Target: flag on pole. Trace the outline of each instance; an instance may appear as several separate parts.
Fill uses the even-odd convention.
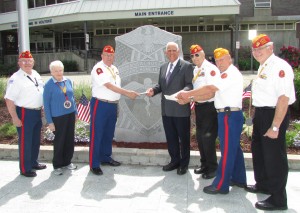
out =
[[[251,92],[252,82],[244,89],[242,97],[243,99],[246,98],[251,98]]]
[[[79,119],[88,123],[90,122],[90,101],[88,101],[88,100],[84,94],[83,93],[79,101],[78,108],[78,117]]]

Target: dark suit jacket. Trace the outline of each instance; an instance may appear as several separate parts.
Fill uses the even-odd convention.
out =
[[[166,100],[164,95],[171,95],[181,90],[185,90],[187,91],[193,89],[192,81],[193,77],[193,68],[192,64],[184,60],[180,59],[174,68],[174,69],[170,77],[168,85],[167,86],[165,78],[169,62],[164,64],[160,68],[158,84],[153,88],[154,92],[154,95],[162,93],[161,106],[162,116],[181,117],[187,117],[191,115],[190,108],[190,104],[182,105],[179,104],[175,101]]]

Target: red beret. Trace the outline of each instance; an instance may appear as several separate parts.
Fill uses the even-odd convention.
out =
[[[22,52],[19,56],[19,59],[24,58],[33,58],[31,53],[29,52],[31,51],[26,51]]]
[[[214,58],[217,59],[218,59],[226,55],[230,55],[228,50],[224,48],[218,48],[214,50]]]
[[[271,40],[266,34],[261,34],[257,36],[252,40],[252,46],[253,48],[257,48],[262,46],[272,41]]]
[[[197,44],[193,45],[190,47],[190,54],[194,54],[203,50],[201,46]]]
[[[103,48],[103,52],[110,53],[114,53],[115,52],[112,46],[108,45]]]

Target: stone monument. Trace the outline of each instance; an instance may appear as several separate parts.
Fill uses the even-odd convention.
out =
[[[182,36],[172,34],[151,25],[147,25],[138,28],[126,34],[115,38],[116,42],[115,65],[118,67],[122,81],[122,87],[131,90],[141,93],[145,92],[149,88],[157,84],[160,66],[167,61],[164,51],[167,43],[171,41],[178,43],[181,50]],[[135,100],[131,100],[123,95],[119,103],[119,114],[115,134],[115,140],[121,142],[165,142],[166,140],[161,117],[161,95],[157,95],[153,97],[149,97],[143,94]]]

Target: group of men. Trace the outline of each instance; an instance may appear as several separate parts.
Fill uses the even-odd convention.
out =
[[[176,169],[179,176],[187,173],[190,157],[190,118],[191,112],[190,103],[195,103],[196,125],[196,136],[200,153],[200,166],[194,170],[194,174],[202,174],[202,178],[207,179],[215,178],[211,185],[204,187],[203,192],[210,194],[227,194],[231,185],[245,188],[248,192],[270,194],[268,198],[255,204],[256,208],[266,210],[282,210],[287,209],[286,187],[288,172],[288,166],[285,143],[285,134],[289,120],[289,107],[295,100],[295,91],[293,83],[293,71],[288,63],[273,54],[273,43],[267,35],[261,34],[252,40],[252,53],[254,57],[260,64],[257,76],[253,83],[252,90],[255,113],[253,120],[253,138],[252,145],[253,165],[256,185],[247,185],[243,153],[240,144],[240,137],[244,120],[242,109],[243,77],[237,68],[233,65],[229,51],[224,48],[218,48],[214,50],[214,57],[216,66],[206,60],[203,48],[199,44],[190,46],[190,55],[195,67],[190,63],[180,58],[180,49],[177,43],[169,42],[166,46],[165,53],[169,61],[160,67],[158,82],[156,86],[147,89],[146,95],[151,97],[161,93],[161,114],[171,161],[163,167],[163,171],[171,171]],[[92,84],[90,142],[89,163],[91,172],[96,175],[103,175],[100,164],[106,164],[119,167],[120,163],[112,159],[112,144],[117,118],[118,108],[117,104],[122,94],[134,100],[140,93],[121,88],[121,80],[118,69],[113,65],[115,52],[112,46],[105,46],[101,55],[102,60],[95,65],[91,73]],[[34,169],[43,169],[47,167],[37,162],[39,148],[41,124],[41,115],[43,84],[38,73],[32,69],[34,61],[29,52],[19,57],[20,70],[11,77],[5,97],[8,109],[19,134],[20,166],[21,174],[27,176],[36,176]],[[220,142],[221,157],[218,164],[216,154],[216,139],[218,135]],[[164,95],[175,95],[178,101],[168,100]]]

